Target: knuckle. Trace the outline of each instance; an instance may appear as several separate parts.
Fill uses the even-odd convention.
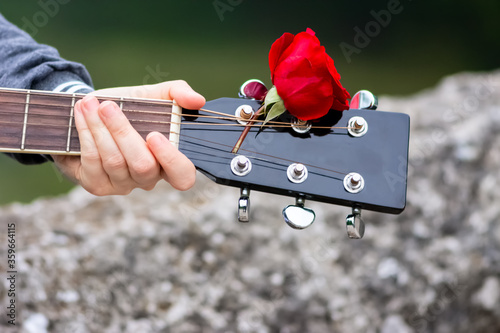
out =
[[[158,166],[155,162],[145,158],[141,158],[136,160],[130,165],[130,172],[140,177],[143,177],[156,176]]]
[[[121,126],[115,129],[110,129],[113,131],[112,135],[118,138],[125,138],[129,136],[133,129],[131,126]]]
[[[119,170],[127,167],[126,161],[125,160],[121,153],[115,153],[106,158],[103,162],[103,166],[107,169],[112,171],[115,170]]]
[[[150,191],[154,189],[156,185],[156,182],[143,186],[140,187],[140,188],[146,191]]]
[[[101,158],[99,152],[95,150],[90,151],[82,152],[82,153],[87,161],[91,163],[99,163],[101,162]]]

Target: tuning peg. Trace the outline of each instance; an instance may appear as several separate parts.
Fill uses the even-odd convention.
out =
[[[348,237],[352,239],[360,239],[363,237],[365,230],[365,226],[364,222],[361,217],[361,209],[358,207],[353,207],[352,212],[352,214],[349,214],[346,218],[346,225]]]
[[[249,222],[250,199],[249,197],[250,193],[249,189],[245,187],[241,189],[241,195],[238,201],[238,221],[241,222],[245,223]]]
[[[297,197],[296,201],[296,205],[290,205],[284,208],[282,213],[284,217],[285,222],[291,227],[295,229],[304,229],[310,226],[314,222],[315,218],[315,214],[313,210],[304,207],[304,203],[305,201],[303,197]]]
[[[263,100],[266,95],[268,91],[268,90],[262,81],[255,79],[251,79],[243,83],[237,95],[241,98],[260,100]]]
[[[376,110],[378,106],[378,98],[368,90],[359,90],[352,98],[350,104],[350,109],[369,109]]]

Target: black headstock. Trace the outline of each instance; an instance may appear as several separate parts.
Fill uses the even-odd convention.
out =
[[[252,127],[236,155],[230,152],[245,127],[235,120],[235,111],[241,109],[241,105],[248,105],[255,111],[261,107],[259,101],[229,98],[221,98],[207,103],[197,117],[186,117],[182,124],[179,149],[190,158],[200,171],[219,184],[299,198],[298,206],[303,206],[304,199],[387,213],[398,214],[404,210],[406,203],[407,171],[409,130],[409,116],[405,114],[362,109],[352,109],[342,112],[336,112],[328,119],[312,124],[312,128],[305,133],[297,133],[285,118],[282,125],[272,124],[263,128],[256,126]]]

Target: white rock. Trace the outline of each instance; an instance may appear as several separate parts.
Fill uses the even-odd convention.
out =
[[[23,324],[22,325],[24,332],[29,333],[47,333],[47,329],[49,325],[49,321],[47,317],[43,314],[39,313],[35,313],[30,315],[27,319],[25,319]]]
[[[480,305],[484,308],[488,310],[492,310],[497,308],[500,300],[500,283],[498,278],[490,276],[485,281],[480,289],[474,294],[473,298],[476,303]]]
[[[390,258],[384,258],[379,264],[377,268],[377,273],[379,277],[383,279],[391,277],[395,277],[398,275],[399,269],[399,265],[398,261],[394,258],[388,257]]]
[[[413,331],[406,323],[403,318],[399,315],[389,315],[384,321],[381,329],[381,333],[412,333]]]

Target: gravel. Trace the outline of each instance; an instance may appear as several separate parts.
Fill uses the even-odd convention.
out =
[[[411,96],[380,98],[380,109],[408,113],[411,117],[408,204],[401,216],[362,212],[367,226],[363,240],[348,240],[344,223],[348,208],[311,202],[306,204],[316,212],[317,220],[310,228],[300,231],[289,229],[282,220],[281,211],[293,199],[252,192],[252,223],[236,223],[236,204],[240,191],[214,184],[200,175],[194,189],[178,193],[163,183],[151,192],[137,190],[127,196],[95,197],[78,188],[65,196],[39,200],[27,205],[13,204],[0,208],[0,222],[4,231],[0,243],[0,271],[6,272],[7,224],[15,222],[17,246],[16,326],[8,325],[5,314],[1,315],[0,332],[144,332],[382,332],[500,332],[500,190],[500,73],[464,73],[445,78],[435,87]],[[2,277],[0,297],[5,308],[8,304],[9,281]]]

